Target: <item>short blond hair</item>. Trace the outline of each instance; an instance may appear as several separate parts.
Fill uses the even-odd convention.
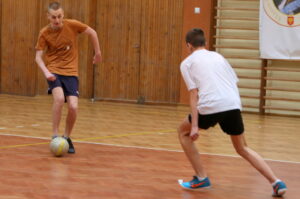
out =
[[[63,7],[61,5],[59,2],[51,2],[48,7],[48,12],[51,10],[55,10],[55,11]]]

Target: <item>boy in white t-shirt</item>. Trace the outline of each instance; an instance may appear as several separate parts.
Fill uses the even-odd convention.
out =
[[[187,33],[186,38],[187,46],[191,54],[182,62],[180,67],[182,75],[190,94],[190,101],[191,113],[180,125],[178,129],[179,137],[182,146],[196,173],[192,180],[188,182],[178,181],[183,188],[191,190],[201,189],[210,187],[210,182],[204,169],[197,149],[194,142],[199,137],[198,133],[199,129],[207,129],[214,126],[218,123],[223,131],[225,133],[231,136],[232,143],[238,153],[263,175],[273,185],[273,196],[282,196],[287,190],[285,183],[278,179],[270,168],[261,156],[247,146],[244,136],[244,127],[241,112],[241,103],[237,85],[238,79],[233,69],[223,56],[215,52],[209,51],[205,49],[205,40],[203,31],[200,29],[192,29]]]

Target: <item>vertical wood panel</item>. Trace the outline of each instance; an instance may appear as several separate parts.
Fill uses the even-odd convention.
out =
[[[79,89],[81,97],[92,97],[93,77],[93,64],[92,66],[93,48],[90,39],[85,35],[79,35],[78,39],[79,57],[79,75],[80,87]],[[84,1],[78,0],[62,0],[58,2],[60,2],[64,10],[65,18],[75,19],[80,21],[88,25],[93,28],[95,28],[95,17],[96,7],[97,1],[95,0]],[[48,4],[54,0],[43,0],[40,7],[40,16],[41,20],[40,29],[49,23],[46,16]],[[48,86],[45,79],[44,75],[39,71],[39,78],[38,82],[39,86],[38,89],[38,93],[44,94]]]
[[[2,24],[1,22],[0,29],[0,94],[2,91],[2,87],[1,80],[2,78],[1,79],[2,74],[1,76],[2,60],[1,62],[2,58],[2,47],[1,49],[2,43]],[[2,19],[2,0],[0,0],[0,19]]]
[[[183,7],[183,1],[163,0],[165,1],[157,0],[152,0],[150,1],[143,1],[142,12],[142,25],[141,32],[142,36],[141,57],[141,63],[140,68],[141,72],[140,81],[140,96],[144,97],[147,102],[177,103],[179,101],[180,85],[179,65],[181,60],[181,46]]]
[[[39,11],[37,15],[38,32],[48,23],[47,21],[47,17],[46,12],[49,1],[39,1],[38,10]],[[47,90],[48,86],[44,75],[40,69],[39,68],[37,64],[34,65],[38,68],[37,77],[37,83],[36,81],[37,87],[36,94],[40,94],[42,95],[47,93]],[[35,39],[35,43],[37,42],[38,36],[38,34]]]
[[[102,47],[103,61],[96,69],[95,78],[95,99],[101,99],[128,100],[136,100],[138,95],[139,67],[140,35],[140,24],[141,0],[100,0],[97,5],[97,31],[100,35],[100,39]]]
[[[1,7],[2,10],[1,25],[1,92],[4,93],[25,95],[29,95],[31,96],[35,94],[36,86],[36,77],[37,69],[33,66],[35,66],[33,57],[35,53],[34,46],[36,31],[36,21],[38,0],[21,0],[15,1],[7,0],[3,0]]]

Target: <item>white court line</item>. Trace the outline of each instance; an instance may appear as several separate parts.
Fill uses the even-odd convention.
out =
[[[40,124],[32,124],[29,126],[35,127],[40,126]],[[18,126],[14,126],[17,128],[24,128],[25,126],[20,125]],[[0,127],[0,131],[1,130],[7,129],[7,127]]]
[[[133,148],[147,150],[163,151],[172,152],[184,152],[181,150],[174,150],[161,148],[157,148],[145,147],[137,146],[123,145],[113,144],[101,143],[82,141],[78,141],[74,140],[73,142],[78,143],[89,144],[98,145],[111,146],[127,148]],[[28,136],[24,135],[20,135],[10,134],[0,133],[0,135],[4,136],[19,137],[36,139],[49,140],[51,140],[51,138],[40,137]],[[242,158],[239,156],[222,154],[206,153],[201,153],[199,154],[214,156],[228,157],[237,158]],[[280,160],[276,160],[272,159],[264,158],[264,160],[275,162],[286,163],[296,164],[300,164],[300,162],[292,161]]]
[[[48,137],[50,138],[41,137],[29,136],[23,135],[9,134],[4,133],[0,133],[0,135],[6,136],[17,137],[29,138],[38,139],[49,140],[52,138]]]

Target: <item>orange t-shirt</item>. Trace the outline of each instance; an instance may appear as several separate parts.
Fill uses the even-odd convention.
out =
[[[51,28],[50,25],[43,28],[40,32],[38,40],[36,46],[36,50],[44,50],[46,47],[47,49],[45,52],[45,62],[46,66],[51,73],[68,76],[78,76],[78,48],[77,35],[85,31],[88,27],[87,25],[75,20],[68,19],[64,19],[62,28],[56,30]]]

